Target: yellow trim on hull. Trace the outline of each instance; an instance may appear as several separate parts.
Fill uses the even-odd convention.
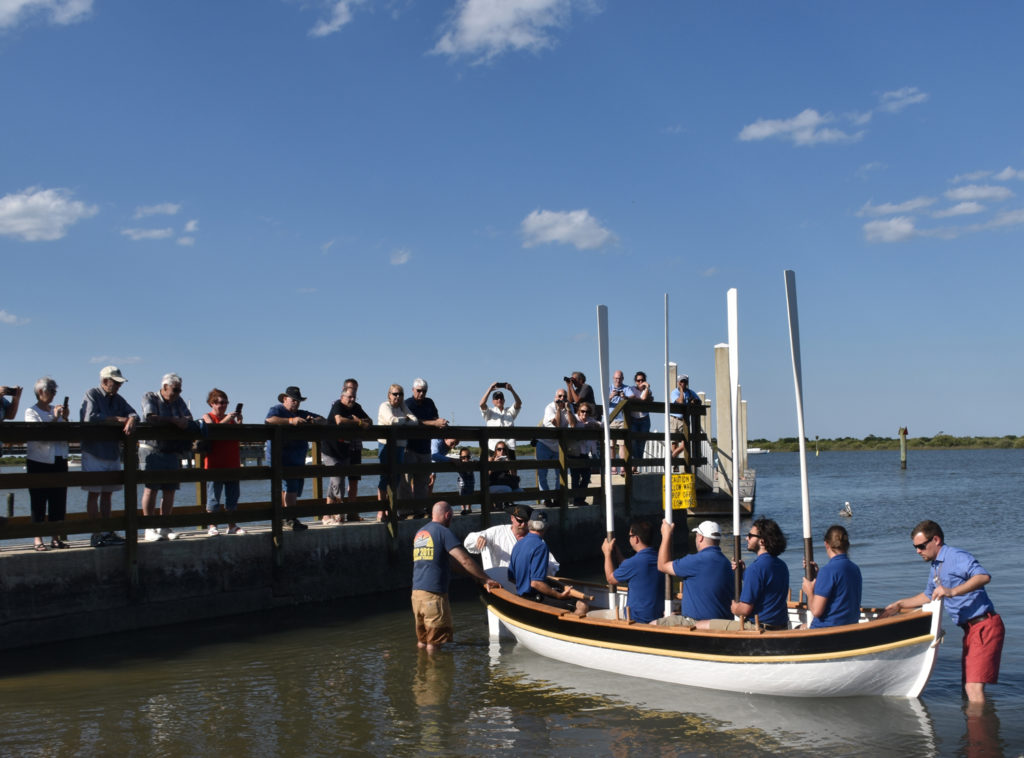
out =
[[[488,611],[494,614],[507,624],[546,637],[589,646],[645,654],[654,654],[678,658],[733,663],[770,663],[807,662],[864,656],[915,645],[932,643],[932,636],[928,634],[898,642],[846,651],[800,655],[776,656],[730,656],[683,652],[651,647],[643,647],[590,640],[582,641],[579,637],[551,632],[516,621],[492,607],[488,607]]]

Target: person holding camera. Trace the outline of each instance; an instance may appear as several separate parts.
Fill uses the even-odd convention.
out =
[[[0,386],[0,423],[4,420],[12,420],[16,417],[23,388],[20,386]]]
[[[486,426],[493,427],[512,427],[522,407],[522,401],[510,383],[506,382],[492,382],[482,398],[479,406]],[[512,439],[489,438],[488,443],[489,449],[493,451],[499,442],[504,442],[514,450],[516,441]],[[505,398],[501,389],[507,389],[515,399],[514,406],[510,409],[505,407]],[[494,404],[489,408],[487,404],[489,396]]]
[[[596,401],[593,389],[590,385],[586,383],[586,378],[583,372],[576,371],[567,377],[562,377],[567,389],[568,397],[573,412],[578,411],[582,403],[590,403],[596,405]]]
[[[556,393],[554,400],[546,406],[542,423],[543,427],[576,427],[576,415],[570,412],[567,392],[560,388]],[[536,457],[538,461],[553,460],[558,460],[559,456],[558,440],[554,438],[538,438],[536,449]],[[559,489],[559,482],[556,474],[555,487],[551,486],[549,480],[552,468],[538,469],[539,488],[544,491],[550,491]],[[553,504],[553,500],[547,499],[545,504]]]
[[[645,373],[641,371],[637,371],[634,378],[635,384],[631,387],[632,393],[631,397],[639,400],[648,401],[653,398],[652,392]],[[644,411],[631,412],[630,428],[632,432],[646,433],[650,432],[651,424],[649,413]],[[631,456],[636,459],[643,459],[646,441],[641,439],[632,441]],[[638,474],[638,467],[634,465],[633,472]]]

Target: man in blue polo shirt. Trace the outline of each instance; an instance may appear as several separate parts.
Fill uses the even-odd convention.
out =
[[[660,620],[658,624],[670,626],[680,625],[706,628],[708,619],[719,619],[728,617],[733,590],[733,573],[729,559],[725,557],[720,548],[721,528],[717,522],[704,521],[693,531],[698,552],[673,561],[671,554],[671,545],[674,523],[663,521],[661,529],[662,540],[658,556],[658,571],[684,579],[681,616],[672,615]]]
[[[945,598],[945,607],[953,619],[964,631],[962,651],[962,684],[968,700],[973,703],[985,702],[984,687],[986,683],[997,683],[1005,631],[1004,625],[983,587],[991,581],[991,576],[970,553],[944,544],[944,533],[936,522],[925,520],[914,527],[911,533],[914,548],[931,567],[925,591],[914,596],[898,600],[886,607],[881,617],[892,615],[902,610],[917,608],[933,599]]]
[[[623,583],[628,585],[627,607],[634,622],[647,623],[662,617],[664,610],[664,577],[658,570],[658,555],[651,546],[653,530],[649,522],[641,519],[634,519],[629,528],[629,541],[636,554],[624,560],[613,538],[605,540],[602,544],[606,580],[613,587]]]
[[[730,610],[733,616],[750,619],[744,628],[754,628],[754,619],[765,631],[789,629],[788,616],[789,574],[788,566],[778,557],[786,549],[787,541],[783,532],[776,522],[770,519],[760,518],[752,523],[747,535],[747,549],[757,554],[756,558],[745,572],[740,599],[731,603]],[[741,628],[739,621],[729,621],[713,620],[708,627],[715,630],[731,630]],[[741,572],[744,568],[741,560],[736,566]]]
[[[508,568],[508,579],[515,585],[517,595],[530,600],[559,606],[572,610],[581,617],[587,614],[588,606],[583,600],[571,601],[571,587],[565,586],[560,590],[552,586],[548,580],[549,552],[543,534],[547,527],[547,517],[544,511],[533,511],[527,524],[529,532],[517,542],[511,552]]]
[[[808,607],[814,617],[809,628],[816,628],[858,623],[860,616],[862,578],[860,570],[848,557],[849,536],[845,528],[839,525],[832,525],[825,534],[824,545],[830,560],[821,570],[812,562],[812,574],[817,573],[814,579],[803,578],[802,588],[808,599]]]

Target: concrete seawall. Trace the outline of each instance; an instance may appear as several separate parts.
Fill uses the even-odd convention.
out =
[[[281,565],[274,565],[270,531],[210,538],[200,532],[172,542],[140,543],[138,554],[139,592],[130,597],[122,548],[79,548],[61,551],[13,553],[0,557],[0,650],[10,648],[257,611],[282,606],[386,592],[407,591],[411,584],[411,547],[414,534],[424,521],[400,521],[398,539],[392,540],[383,524],[349,524],[338,527],[311,527],[308,531],[284,533]],[[599,545],[605,534],[604,510],[600,505],[569,508],[562,514],[556,509],[549,509],[548,545],[563,564],[599,557]],[[660,476],[638,476],[633,492],[632,514],[656,516],[661,512]],[[460,538],[481,527],[480,514],[454,517],[452,527]],[[616,502],[617,533],[625,530],[624,506]],[[508,517],[495,512],[491,524],[503,523]]]

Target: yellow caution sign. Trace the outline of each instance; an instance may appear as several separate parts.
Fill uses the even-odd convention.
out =
[[[672,510],[687,510],[696,508],[696,498],[695,475],[686,473],[672,474],[671,492],[672,496]],[[662,497],[664,502],[664,475],[662,481]]]

